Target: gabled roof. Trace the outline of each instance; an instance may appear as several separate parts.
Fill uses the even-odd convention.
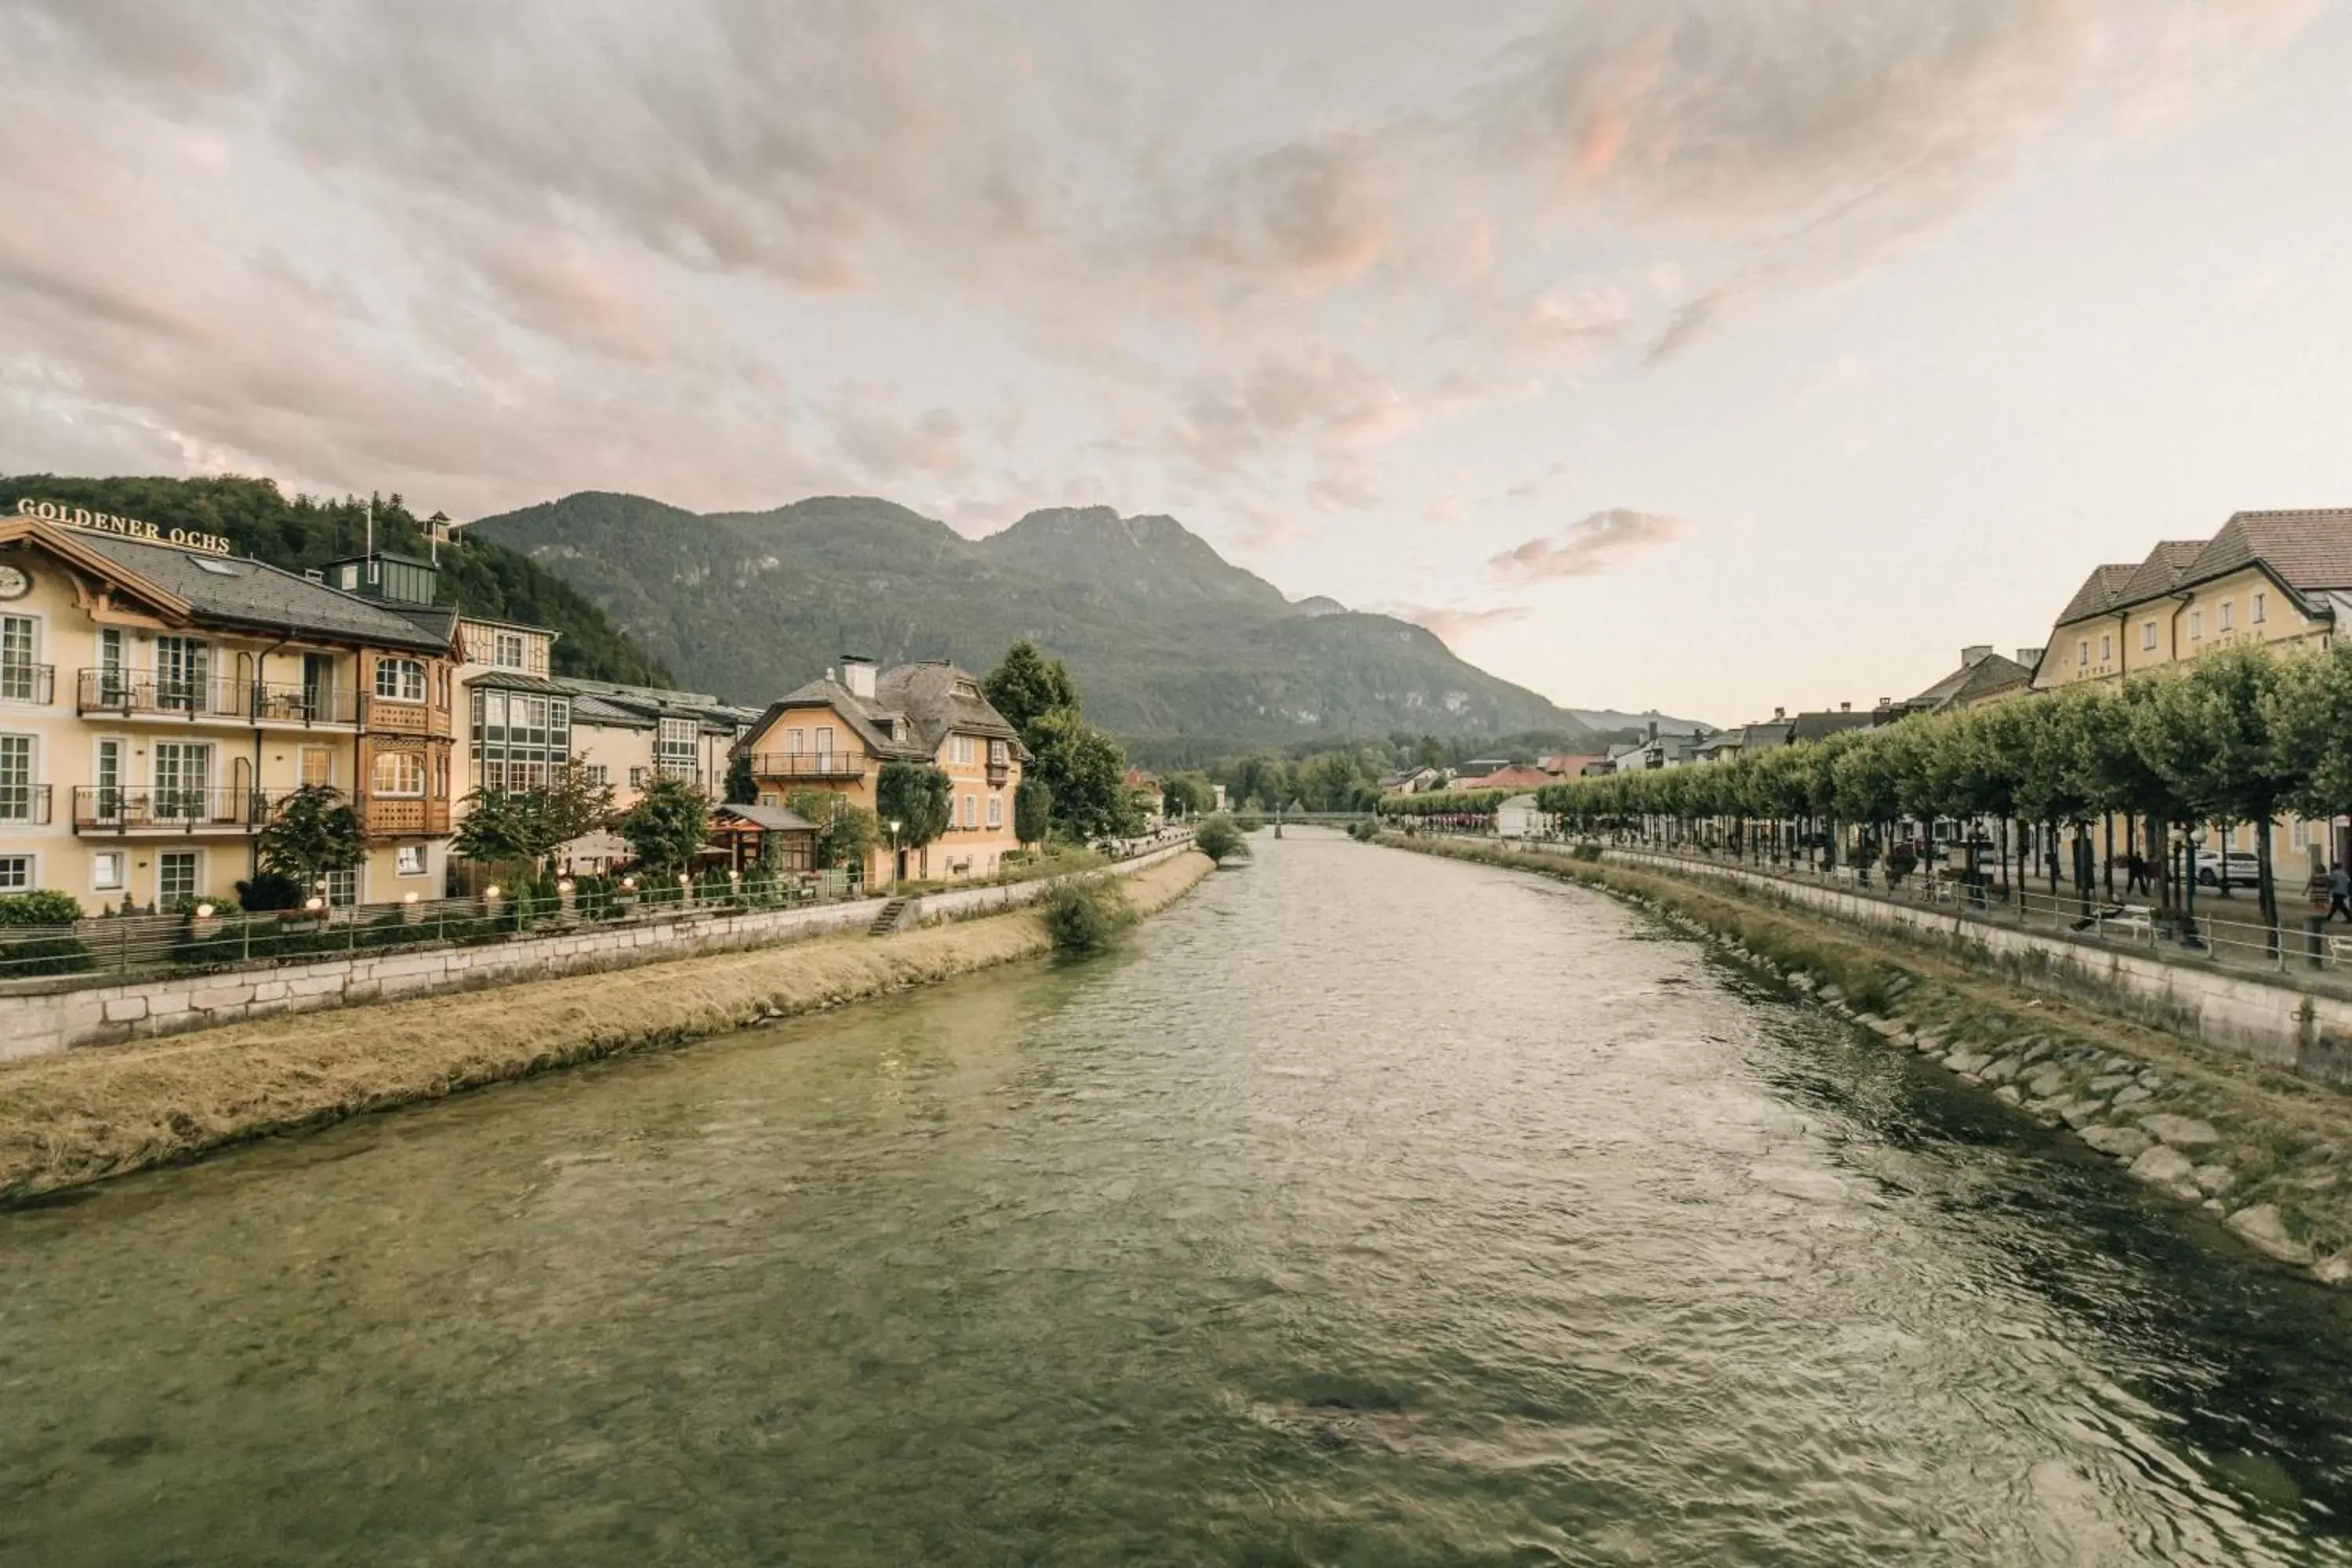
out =
[[[2300,593],[2352,587],[2352,509],[2315,509],[2296,510],[2243,511],[2234,514],[2213,539],[2203,546],[2183,574],[2183,584],[2207,581],[2258,562],[2269,567],[2284,584]]]
[[[2120,585],[2112,609],[2119,609],[2173,592],[2200,552],[2207,548],[2205,541],[2161,541]]]
[[[430,614],[416,620],[385,606],[252,559],[223,556],[87,530],[46,528],[35,523],[22,535],[47,544],[68,560],[84,552],[134,580],[160,590],[192,620],[254,631],[440,653],[451,649],[446,620]]]
[[[754,721],[745,739],[746,745],[764,733],[787,711],[797,709],[829,708],[847,723],[871,755],[887,758],[903,758],[919,754],[915,747],[891,740],[887,715],[828,675],[805,683],[771,704]]]
[[[2108,563],[2096,566],[2060,613],[2055,624],[2062,626],[2097,616],[2112,613],[2119,602],[2121,592],[2139,568],[2130,563]]]
[[[1873,712],[1833,711],[1801,712],[1790,721],[1791,742],[1817,741],[1847,731],[1872,727],[1876,721]]]
[[[1990,653],[1965,665],[1898,706],[1904,711],[1937,713],[1955,706],[1966,706],[2008,690],[2031,685],[2034,672],[2017,661],[1996,653]]]
[[[711,808],[710,816],[715,820],[724,817],[734,817],[767,831],[792,832],[814,832],[816,826],[784,807],[753,804],[719,804]]]
[[[951,731],[1004,740],[1018,747],[1018,732],[981,693],[979,679],[945,660],[929,660],[898,666],[881,672],[876,685],[881,708],[906,715],[923,754],[933,756]]]

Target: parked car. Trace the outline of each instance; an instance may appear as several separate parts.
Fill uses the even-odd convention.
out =
[[[2200,848],[2198,852],[2197,880],[2201,887],[2222,887],[2225,875],[2228,887],[2252,888],[2259,885],[2258,858],[2251,852],[2224,851]]]

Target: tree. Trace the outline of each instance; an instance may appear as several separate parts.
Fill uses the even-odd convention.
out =
[[[2273,824],[2283,803],[2303,793],[2308,777],[2291,775],[2284,765],[2295,749],[2283,745],[2278,714],[2288,679],[2280,659],[2254,647],[2240,645],[2218,649],[2195,660],[2186,674],[2162,683],[2161,723],[2150,729],[2164,739],[2153,758],[2188,800],[2223,824],[2247,822],[2255,826],[2258,893],[2263,920],[2275,928],[2277,912],[2271,847]],[[2226,858],[2221,882],[2227,888]]]
[[[940,837],[952,825],[953,783],[945,772],[930,763],[895,760],[885,763],[877,780],[876,794],[877,815],[887,822],[897,822],[894,837],[897,847],[919,850]]]
[[[1161,782],[1162,810],[1171,817],[1202,815],[1214,808],[1214,789],[1206,774],[1196,771],[1188,771],[1167,775]]]
[[[1084,722],[1074,707],[1042,715],[1033,726],[1034,737],[1027,742],[1034,757],[1027,773],[1043,782],[1051,794],[1053,826],[1066,837],[1081,841],[1131,831],[1135,826],[1124,783],[1126,765],[1123,752],[1115,741]]]
[[[572,760],[551,769],[547,784],[528,793],[545,842],[542,858],[582,836],[604,828],[612,819],[614,792],[609,784],[595,781],[585,764]]]
[[[488,863],[524,861],[541,865],[562,846],[611,822],[614,793],[610,784],[593,781],[585,765],[572,761],[556,767],[544,785],[511,791],[491,788],[479,789],[468,796],[468,811],[453,838],[453,847],[465,858]]]
[[[724,802],[730,805],[748,805],[757,801],[759,793],[749,752],[739,752],[731,757],[726,773],[724,785]]]
[[[1031,726],[1045,714],[1066,710],[1076,713],[1081,704],[1076,688],[1062,661],[1044,659],[1033,642],[1025,638],[1015,643],[982,684],[988,700],[1028,742]]]
[[[812,790],[792,794],[786,801],[787,809],[816,827],[813,854],[815,868],[822,869],[841,867],[864,868],[867,855],[883,837],[877,816],[836,792]]]
[[[265,869],[297,880],[305,889],[313,888],[327,872],[355,868],[366,859],[365,836],[354,810],[331,785],[313,784],[299,787],[280,802],[258,837],[258,857]]]
[[[1041,843],[1051,831],[1052,793],[1043,780],[1032,774],[1024,777],[1015,792],[1013,816],[1016,838],[1024,846]]]
[[[708,840],[710,801],[697,786],[682,778],[658,777],[649,780],[637,802],[613,825],[630,847],[633,854],[646,870],[656,873],[677,873],[686,869]]]
[[[1195,833],[1194,846],[1220,866],[1228,858],[1250,858],[1252,852],[1245,838],[1231,820],[1222,816],[1211,816],[1201,823]]]

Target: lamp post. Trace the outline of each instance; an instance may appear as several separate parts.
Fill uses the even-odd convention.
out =
[[[2182,939],[2184,945],[2193,947],[2200,945],[2195,925],[2195,894],[2199,873],[2198,857],[2203,836],[2199,826],[2191,826],[2183,834],[2185,873],[2183,879],[2185,893],[2185,917]]]
[[[898,844],[902,823],[900,819],[891,819],[887,825],[891,836],[892,852],[890,885],[894,891],[899,874],[898,859],[899,852]]]

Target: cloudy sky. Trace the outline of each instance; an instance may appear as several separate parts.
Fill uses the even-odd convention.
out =
[[[2234,508],[2352,504],[2351,5],[2289,0],[1698,0],[1013,3],[963,5],[715,0],[0,0],[0,55],[12,64],[0,158],[0,471],[266,473],[307,490],[390,489],[464,518],[588,488],[635,490],[701,510],[761,508],[814,493],[880,493],[980,534],[1048,504],[1171,513],[1286,590],[1414,616],[1474,660],[1573,705],[1657,706],[1717,721],[1916,690],[1948,669],[1963,642],[2032,645],[2091,564],[2215,529]]]

